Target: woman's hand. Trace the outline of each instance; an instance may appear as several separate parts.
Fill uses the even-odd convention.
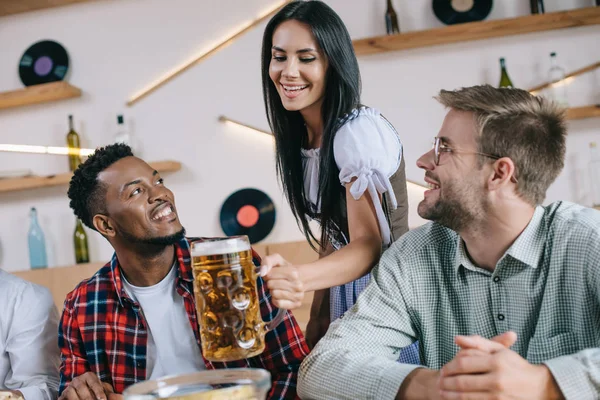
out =
[[[260,273],[266,283],[271,295],[272,302],[276,307],[290,310],[298,308],[302,305],[302,301],[304,297],[304,286],[300,276],[299,269],[287,261],[280,254],[275,254],[263,257]]]

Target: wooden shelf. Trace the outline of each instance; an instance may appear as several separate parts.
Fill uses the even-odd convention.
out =
[[[589,7],[574,10],[534,15],[529,15],[510,19],[494,20],[458,24],[430,30],[418,31],[361,39],[353,41],[355,51],[357,55],[364,55],[403,50],[477,40],[551,30],[600,24],[600,7]]]
[[[32,11],[41,9],[50,8],[89,1],[91,0],[2,0],[0,3],[0,16],[2,16]]]
[[[583,106],[584,107],[569,108],[567,111],[567,119],[570,120],[584,119],[587,118],[600,117],[600,103],[599,105]]]
[[[542,84],[538,85],[527,90],[533,94],[539,91],[547,88],[558,82],[566,80],[569,78],[573,78],[586,73],[594,70],[600,67],[600,61],[571,72],[565,75],[564,79],[552,82],[546,82]]]
[[[0,179],[0,193],[4,192],[8,192],[55,186],[66,185],[69,183],[73,173],[64,173],[62,174],[47,176],[35,176],[16,178],[12,178]],[[181,169],[181,163],[176,161],[162,161],[158,162],[153,162],[148,164],[161,173],[166,172],[173,172]]]
[[[80,89],[64,81],[50,83],[31,86],[17,90],[5,92],[0,92],[0,110],[9,108],[41,103],[56,101],[71,98],[80,97],[82,93]]]

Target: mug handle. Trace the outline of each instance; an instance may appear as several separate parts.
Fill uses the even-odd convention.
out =
[[[285,309],[278,308],[277,314],[275,316],[270,322],[264,322],[264,331],[265,333],[270,331],[276,328],[283,320],[285,316],[285,314],[287,310]],[[255,267],[255,272],[258,276],[259,275],[260,271],[260,266],[256,266],[258,267]]]

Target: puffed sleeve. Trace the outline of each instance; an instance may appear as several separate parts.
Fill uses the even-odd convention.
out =
[[[343,125],[339,129],[334,140],[334,155],[336,163],[340,171],[339,178],[342,185],[349,183],[355,177],[357,178],[349,189],[351,194],[357,201],[367,190],[370,195],[375,208],[383,242],[388,245],[391,239],[390,228],[384,213],[379,196],[387,192],[393,209],[397,208],[397,204],[390,178],[398,170],[402,157],[402,145],[397,133],[390,123],[381,116],[378,110],[371,108],[361,108]]]

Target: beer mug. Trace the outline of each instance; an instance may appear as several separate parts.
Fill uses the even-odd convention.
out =
[[[271,385],[271,377],[269,372],[263,369],[251,369],[242,368],[238,369],[210,370],[181,375],[173,375],[158,379],[139,382],[126,388],[123,394],[125,400],[158,400],[162,399],[169,400],[265,400]]]
[[[259,268],[253,265],[251,247],[247,235],[223,238],[209,239],[192,243],[192,266],[194,281],[194,293],[199,323],[203,357],[211,361],[230,361],[248,358],[261,354],[265,348],[265,334],[276,327],[282,320],[286,311],[281,309],[270,323],[262,322],[256,284]]]

